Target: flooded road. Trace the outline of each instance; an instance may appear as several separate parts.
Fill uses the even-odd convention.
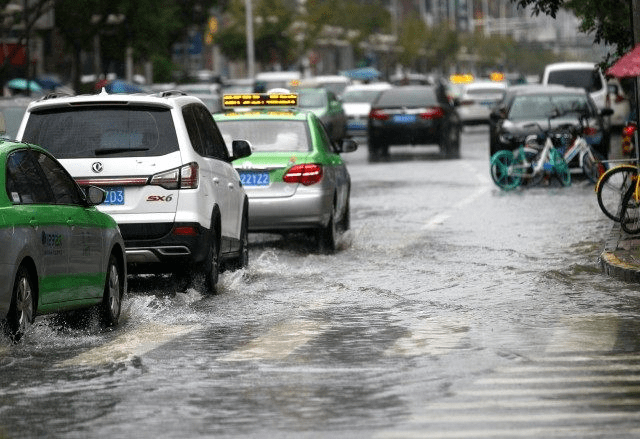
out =
[[[336,255],[317,255],[306,236],[251,235],[250,268],[221,275],[217,296],[204,295],[202,286],[164,277],[133,278],[119,328],[102,333],[95,322],[75,327],[41,316],[19,346],[0,339],[0,438],[51,437],[234,437],[331,438],[636,437],[640,432],[640,295],[636,286],[601,275],[597,259],[612,225],[597,207],[593,186],[581,178],[568,188],[553,186],[505,193],[490,181],[487,129],[480,127],[464,131],[461,160],[439,160],[435,149],[393,148],[389,162],[368,163],[365,145],[346,157],[352,178],[351,230],[341,237]]]

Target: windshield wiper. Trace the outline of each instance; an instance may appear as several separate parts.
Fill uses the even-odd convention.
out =
[[[146,147],[140,147],[138,148],[103,148],[94,150],[95,155],[98,156],[113,154],[119,153],[122,152],[134,152],[147,151],[150,149]]]

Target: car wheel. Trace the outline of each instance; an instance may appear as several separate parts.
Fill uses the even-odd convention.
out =
[[[343,216],[340,222],[340,228],[343,232],[349,230],[350,228],[350,197],[348,193],[347,197],[345,209]]]
[[[216,233],[212,229],[209,250],[205,261],[203,270],[205,278],[205,284],[206,292],[213,295],[216,291],[216,286],[218,282],[220,267],[220,247]]]
[[[18,270],[14,283],[11,302],[7,318],[6,329],[9,336],[14,342],[18,342],[25,333],[28,326],[33,323],[35,316],[35,312],[34,299],[31,276],[28,269],[23,264]]]
[[[117,325],[121,310],[121,305],[123,294],[123,288],[124,282],[122,269],[115,255],[111,253],[109,260],[103,298],[101,313],[102,323],[105,327],[109,327]]]
[[[248,236],[248,219],[246,214],[243,216],[241,229],[240,244],[239,254],[237,258],[232,262],[231,267],[234,270],[245,268],[249,265]]]
[[[440,145],[440,153],[442,157],[449,158],[459,158],[460,137],[460,133],[456,126],[451,126],[441,140]]]
[[[370,138],[368,141],[368,148],[369,158],[373,160],[380,158],[384,151],[384,146],[382,142],[378,140],[375,140]],[[388,148],[387,146],[387,150],[388,152]]]
[[[327,225],[318,229],[317,232],[318,249],[320,253],[327,254],[331,254],[336,251],[337,230],[335,218],[335,206],[331,213],[330,219]]]

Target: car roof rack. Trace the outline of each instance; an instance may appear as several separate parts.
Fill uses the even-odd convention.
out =
[[[41,101],[52,99],[73,96],[69,93],[65,92],[52,92],[48,93],[39,99]]]

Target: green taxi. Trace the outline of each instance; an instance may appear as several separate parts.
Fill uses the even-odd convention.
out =
[[[315,235],[318,248],[322,253],[331,253],[335,251],[339,232],[346,230],[350,227],[350,199],[351,179],[345,163],[340,154],[355,151],[358,145],[350,138],[338,143],[331,141],[320,119],[312,112],[296,108],[297,94],[268,95],[247,95],[223,96],[223,106],[228,110],[212,115],[228,147],[236,140],[247,140],[252,148],[251,156],[233,161],[249,199],[249,232],[283,233],[297,231],[311,231]]]
[[[95,206],[104,201],[106,192],[92,185],[84,192],[55,158],[42,148],[32,145],[7,141],[0,141],[0,269],[0,317],[6,333],[15,341],[19,340],[37,315],[86,308],[98,307],[102,323],[107,327],[117,324],[121,309],[122,297],[127,288],[124,244],[117,224],[110,216],[97,210]]]

